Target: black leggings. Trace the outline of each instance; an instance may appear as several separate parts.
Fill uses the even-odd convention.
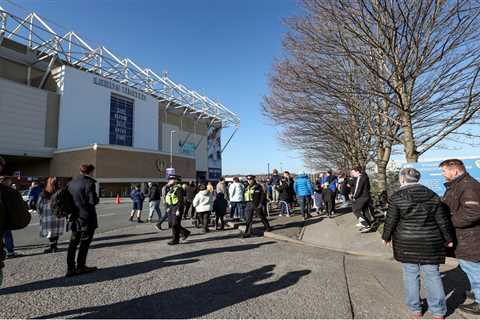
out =
[[[48,238],[50,242],[51,247],[56,247],[59,239],[59,237],[57,236],[53,237]]]
[[[220,228],[223,230],[224,228],[224,215],[218,215],[217,214],[216,219],[215,224],[217,229],[219,225],[219,220],[221,224]]]

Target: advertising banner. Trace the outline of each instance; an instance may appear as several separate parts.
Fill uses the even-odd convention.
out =
[[[110,120],[109,143],[115,145],[129,146],[131,147],[133,143],[133,101],[112,95],[111,97],[110,112]]]
[[[207,142],[208,158],[208,180],[217,180],[221,177],[222,173],[221,143],[221,127],[209,127],[208,134]]]
[[[403,165],[402,168],[409,167],[414,168],[418,170],[421,174],[421,178],[420,183],[426,186],[432,190],[440,196],[444,196],[443,195],[445,191],[444,183],[446,182],[444,177],[442,175],[442,169],[437,166],[441,163],[441,159],[440,161],[433,161],[413,163],[408,163]],[[469,172],[471,176],[480,181],[480,157],[473,159],[462,159],[465,165],[467,172]]]

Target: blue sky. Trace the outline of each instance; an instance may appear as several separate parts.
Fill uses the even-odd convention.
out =
[[[242,124],[240,129],[224,153],[223,165],[224,173],[262,173],[267,171],[267,162],[271,168],[286,169],[295,172],[304,171],[303,162],[297,153],[289,151],[277,140],[277,131],[261,113],[261,103],[264,95],[268,94],[268,75],[275,60],[282,57],[282,37],[287,30],[282,24],[282,19],[300,13],[296,0],[75,0],[13,0],[21,6],[35,11],[60,32],[74,30],[93,45],[103,44],[120,57],[128,57],[142,67],[148,67],[160,74],[166,70],[173,80],[221,102],[240,116]],[[419,160],[435,159],[456,156],[480,156],[480,149],[446,142],[453,150],[431,150]],[[0,5],[22,16],[27,13],[5,0],[0,0]],[[223,132],[224,143],[229,138],[232,131],[228,129]],[[393,156],[394,160],[403,160],[405,156],[401,153]]]
[[[282,19],[298,12],[296,0],[97,0],[42,0],[14,0],[20,6],[35,11],[57,30],[61,32],[73,30],[92,44],[103,44],[119,57],[128,57],[142,67],[148,67],[160,74],[166,69],[173,80],[201,93],[220,101],[241,117],[241,128],[224,153],[223,165],[224,173],[266,173],[268,161],[274,167],[296,171],[303,170],[303,163],[295,153],[287,151],[276,139],[277,131],[261,113],[261,102],[264,95],[268,93],[268,74],[275,59],[282,56],[281,41],[286,29],[282,24]],[[4,0],[0,0],[1,5],[22,16],[26,13]],[[226,129],[222,135],[225,143],[232,131]]]

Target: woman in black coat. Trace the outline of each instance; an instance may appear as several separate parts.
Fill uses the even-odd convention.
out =
[[[405,168],[400,173],[401,189],[392,195],[387,215],[382,239],[386,245],[393,241],[394,259],[403,263],[405,293],[406,303],[415,318],[421,315],[420,290],[419,283],[420,271],[424,273],[429,311],[437,318],[441,318],[447,313],[445,295],[438,265],[445,263],[446,246],[452,247],[452,235],[448,215],[448,211],[435,193],[426,187],[418,183],[421,174],[413,168]]]

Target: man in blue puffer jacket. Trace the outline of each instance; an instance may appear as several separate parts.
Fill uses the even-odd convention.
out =
[[[297,199],[300,203],[301,213],[305,219],[311,217],[310,212],[310,200],[313,193],[313,186],[311,182],[306,174],[303,174],[296,177],[294,184],[294,189],[297,196]]]

